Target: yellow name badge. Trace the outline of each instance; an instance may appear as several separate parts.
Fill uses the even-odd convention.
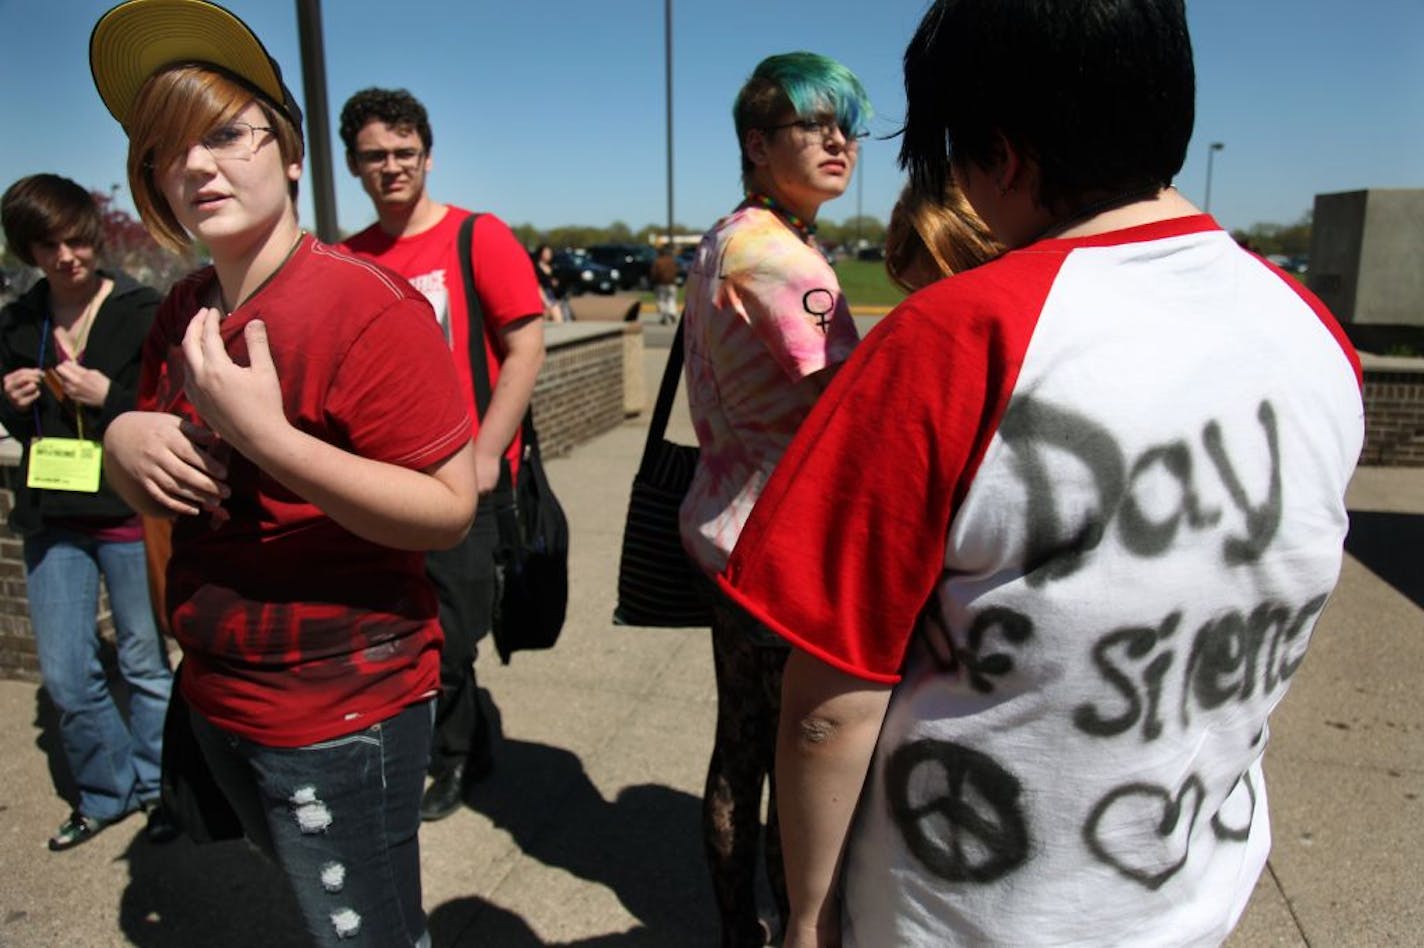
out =
[[[80,439],[58,438],[35,439],[30,443],[27,486],[33,488],[91,493],[98,492],[102,462],[102,446],[98,443]]]

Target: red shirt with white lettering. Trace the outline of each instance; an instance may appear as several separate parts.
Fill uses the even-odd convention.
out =
[[[219,727],[268,746],[301,746],[362,729],[437,691],[441,637],[435,594],[424,573],[424,553],[395,550],[355,536],[234,451],[228,456],[230,497],[219,514],[179,518],[174,527],[165,601],[174,634],[184,649],[183,692],[190,705]],[[305,236],[285,266],[221,323],[225,348],[240,365],[248,362],[243,327],[254,318],[264,321],[288,420],[304,432],[356,455],[412,469],[424,469],[452,456],[469,441],[471,425],[455,370],[426,300],[398,276]],[[207,267],[176,285],[162,304],[145,345],[138,408],[178,414],[201,426],[202,420],[185,396],[181,340],[194,313],[209,299],[215,272]]]
[[[428,298],[450,345],[456,367],[477,431],[478,422],[469,352],[469,319],[458,249],[458,229],[471,212],[451,205],[438,223],[423,232],[406,237],[392,237],[375,224],[348,239],[342,247],[358,257],[372,260],[400,274]],[[500,332],[514,322],[532,316],[541,316],[544,308],[531,259],[507,225],[493,214],[481,213],[473,226],[471,255],[475,288],[481,304],[486,358],[491,389],[496,385],[504,355]],[[506,453],[512,473],[516,473],[521,439],[517,431]]]

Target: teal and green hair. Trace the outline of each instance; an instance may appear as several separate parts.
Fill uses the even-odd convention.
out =
[[[738,93],[733,108],[733,116],[739,144],[744,143],[747,131],[776,124],[789,110],[797,116],[807,118],[831,112],[847,135],[863,135],[873,111],[869,98],[859,79],[851,70],[832,58],[808,51],[798,51],[770,56],[761,61]],[[742,172],[745,179],[753,167],[742,150]]]

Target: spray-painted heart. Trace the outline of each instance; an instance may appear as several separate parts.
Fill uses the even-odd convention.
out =
[[[1094,807],[1084,827],[1085,842],[1096,856],[1125,876],[1151,890],[1158,889],[1182,868],[1187,859],[1191,833],[1201,809],[1205,792],[1202,782],[1196,775],[1190,775],[1174,796],[1162,786],[1143,783],[1131,783],[1113,790]]]

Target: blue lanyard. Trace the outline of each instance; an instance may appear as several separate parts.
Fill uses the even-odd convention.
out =
[[[51,322],[50,316],[47,314],[45,318],[41,333],[38,352],[37,364],[42,373],[45,369],[45,361],[47,342],[50,330]],[[39,401],[38,397],[32,407],[36,439],[43,438],[39,409]],[[42,379],[41,388],[41,397],[46,390]]]
[[[38,352],[37,363],[41,371],[45,371],[45,361],[48,338],[50,333],[51,321],[50,315],[46,315],[41,334]],[[42,428],[39,409],[38,397],[32,408],[36,439],[43,438]],[[74,406],[78,438],[84,439],[82,414],[83,406],[76,401]],[[49,387],[42,382],[41,397]]]

